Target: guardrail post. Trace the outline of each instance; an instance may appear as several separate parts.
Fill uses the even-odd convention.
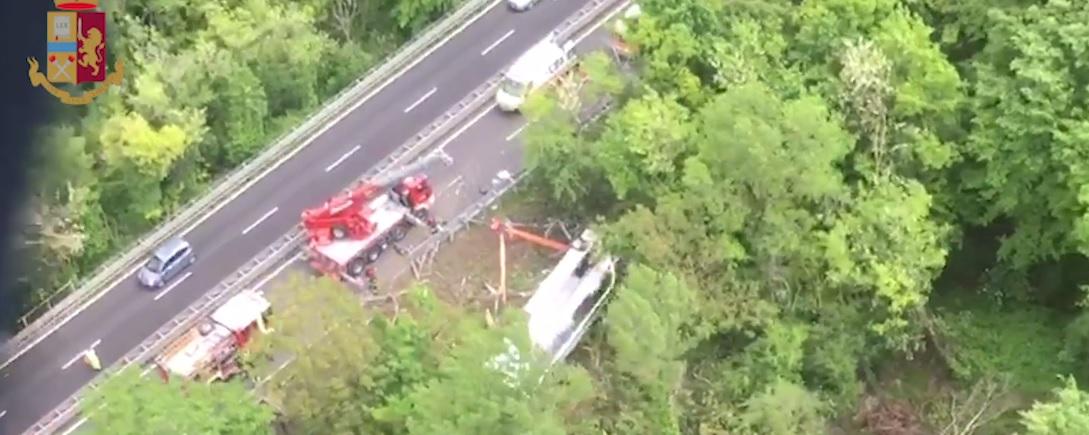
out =
[[[80,394],[93,389],[106,377],[139,361],[149,360],[168,343],[181,335],[217,307],[219,302],[241,291],[254,279],[288,257],[304,236],[301,226],[296,226],[292,231],[257,255],[238,272],[222,282],[205,296],[170,321],[110,367],[102,371],[90,383],[51,412],[28,430],[28,434],[41,435],[54,432],[74,417],[79,411]],[[453,115],[445,114],[427,127],[425,134],[411,140],[381,164],[372,168],[360,179],[366,179],[388,169],[398,162],[421,153],[424,147],[437,139],[443,133],[477,111],[464,109],[471,107],[479,108],[484,98],[490,97],[490,91],[498,86],[499,74],[487,81],[458,104]],[[453,238],[453,234],[466,226],[475,215],[483,211],[508,191],[514,188],[529,173],[522,171],[517,174],[505,185],[489,193],[478,203],[453,220],[458,223],[446,233],[435,234],[408,251],[410,256],[415,256],[420,247],[439,242],[445,237]],[[578,31],[588,24],[587,19],[595,19],[615,4],[622,8],[628,0],[595,0],[562,24],[562,34]]]
[[[355,102],[376,91],[379,87],[462,24],[498,2],[500,0],[466,0],[463,5],[429,26],[381,63],[365,73],[323,105],[298,127],[281,135],[263,152],[217,180],[208,193],[192,200],[151,232],[141,237],[113,258],[99,266],[83,283],[73,290],[74,285],[62,287],[47,297],[43,305],[48,308],[44,314],[34,308],[26,319],[18,323],[22,326],[15,336],[0,346],[0,355],[13,355],[20,351],[59,321],[81,307],[112,282],[126,273],[140,262],[144,253],[211,212],[216,205],[224,201],[241,186],[269,168],[305,143],[323,125],[352,106]]]

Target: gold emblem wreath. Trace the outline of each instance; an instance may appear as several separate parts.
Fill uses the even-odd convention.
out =
[[[122,81],[124,70],[124,63],[120,59],[116,61],[112,72],[108,74],[102,84],[94,89],[77,96],[73,96],[67,91],[58,88],[47,79],[46,75],[40,72],[38,62],[34,57],[28,58],[29,70],[29,76],[33,87],[43,86],[48,92],[59,99],[62,103],[70,105],[85,105],[90,103],[98,96],[105,92],[111,85],[120,85]]]

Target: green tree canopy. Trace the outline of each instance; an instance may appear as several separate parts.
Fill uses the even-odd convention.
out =
[[[175,379],[166,384],[154,376],[143,378],[136,370],[123,370],[110,378],[90,394],[82,406],[87,416],[92,433],[116,435],[142,435],[150,433],[189,433],[235,435],[248,435],[271,434],[274,415],[271,408],[257,403],[256,399],[243,384],[235,382],[211,384]]]
[[[1075,380],[1067,378],[1063,386],[1054,390],[1055,397],[1053,401],[1047,402],[1037,402],[1028,410],[1021,412],[1022,422],[1027,430],[1026,435],[1072,435],[1089,431],[1089,394],[1079,389]]]

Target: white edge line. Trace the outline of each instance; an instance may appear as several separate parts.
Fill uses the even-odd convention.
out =
[[[528,125],[528,123],[526,123],[514,131],[505,138],[506,142],[511,140],[520,134]]]
[[[490,113],[496,107],[497,103],[493,100],[492,102],[481,109],[480,113],[475,116],[465,124],[446,138],[436,149],[444,149],[447,145],[473,126],[483,117]],[[600,29],[602,25],[624,9],[624,2],[622,2],[618,8],[596,21],[582,34],[576,36],[573,40],[577,46],[579,44],[595,32]],[[519,132],[527,126],[525,125],[517,131]]]
[[[245,228],[242,232],[243,236],[247,234],[278,211],[278,205],[267,212],[259,218],[249,226]]]
[[[7,410],[2,410],[4,411],[0,411],[0,418],[2,418],[7,415]]]
[[[425,51],[412,62],[384,82],[350,107],[325,124],[319,131],[309,136],[304,143],[294,149],[270,166],[208,212],[203,214],[181,233],[178,237],[184,237],[202,223],[214,215],[223,207],[244,193],[263,178],[300,152],[319,137],[391,84],[411,70],[437,50],[443,47],[452,39],[478,20],[485,14],[492,11],[502,0],[494,0],[490,5],[484,8],[444,38],[437,44]],[[31,343],[6,360],[0,367],[3,369],[55,332],[115,288],[122,281],[129,278],[143,266],[139,264],[127,274],[115,280],[79,309],[69,315]],[[602,24],[618,14],[624,8],[623,5],[597,22],[584,34],[575,39],[576,45],[598,29]],[[87,421],[84,417],[71,429],[61,435],[67,435]],[[497,105],[493,103],[474,119],[473,123]],[[440,149],[450,142],[452,138],[444,142]],[[302,254],[298,254],[288,264],[299,258]],[[457,135],[464,131],[459,130]]]
[[[330,165],[326,167],[324,171],[328,173],[356,152],[361,149],[361,145],[357,145],[344,154]]]
[[[421,104],[434,94],[437,90],[437,87],[433,87],[433,88],[405,109],[403,112],[407,114],[408,113]]]
[[[84,417],[76,422],[76,423],[67,430],[62,433],[61,435],[69,435],[81,426],[87,422],[88,418]]]
[[[622,1],[617,4],[617,8],[610,12],[593,23],[591,25],[583,34],[577,36],[574,40],[576,46],[592,34],[601,29],[603,25],[621,12],[627,9],[627,6],[632,2],[628,1]]]
[[[480,54],[484,56],[499,45],[513,34],[516,31],[513,29],[511,29],[497,40],[483,50]]]
[[[243,186],[243,187],[213,208],[209,213],[198,219],[181,233],[182,238],[214,214],[221,208],[245,192],[269,173],[277,168],[300,152],[319,137],[387,87],[410,71],[440,48],[444,47],[448,42],[478,20],[485,14],[492,11],[500,3],[505,0],[494,0],[490,5],[483,9],[432,47],[424,52],[404,68],[389,78],[357,102],[331,120],[297,147]]]
[[[155,302],[159,300],[165,296],[174,289],[191,276],[192,276],[192,272],[187,272],[186,274],[163,290],[158,293],[154,298]]]
[[[256,290],[263,286],[281,273],[286,268],[293,264],[303,256],[302,252],[297,253],[275,269],[255,284],[251,286],[251,289]]]
[[[96,347],[100,344],[102,340],[100,339],[98,339],[90,345],[88,349],[93,349]]]
[[[493,101],[482,109],[480,113],[473,117],[468,122],[448,136],[436,149],[444,150],[447,145],[477,123],[483,117],[492,112],[497,103]]]
[[[437,50],[444,47],[447,43],[492,10],[504,0],[494,0],[491,4],[482,9],[436,44],[419,55],[413,61],[393,75],[358,101],[328,122],[315,133],[309,136],[301,145],[296,147],[242,186],[208,212],[203,214],[178,235],[183,238],[229,203],[246,192],[250,188],[311,144],[315,140],[386,88],[411,70]],[[107,285],[105,290],[98,293],[80,308],[55,325],[28,345],[7,359],[0,367],[3,369],[55,332],[101,298],[121,282],[129,278],[143,266],[139,264],[126,274]]]
[[[484,116],[492,111],[495,107],[497,103],[493,102],[481,110],[481,113],[472,118],[468,123],[456,131],[437,148],[441,150],[453,140],[469,128],[474,125]],[[587,32],[579,36],[575,39],[576,45],[599,29],[603,24],[623,10],[629,2],[622,2],[618,8],[597,21],[589,28]],[[295,261],[302,257],[301,251],[256,284],[253,288],[255,289],[262,286]],[[288,360],[279,366],[270,376],[264,380],[267,381],[278,372],[289,364],[294,360]],[[460,175],[455,181],[461,178]],[[523,124],[523,129],[527,126]]]

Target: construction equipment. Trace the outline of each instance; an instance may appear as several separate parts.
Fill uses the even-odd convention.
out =
[[[492,230],[498,232],[500,236],[500,270],[499,299],[496,303],[501,302],[505,304],[507,291],[506,280],[507,276],[506,269],[506,240],[508,237],[527,241],[537,245],[552,249],[561,253],[566,252],[569,248],[568,244],[522,230],[515,228],[515,224],[506,219],[494,217],[490,226]],[[498,311],[498,305],[494,308]]]
[[[454,160],[440,149],[411,164],[362,183],[327,201],[323,206],[302,212],[302,221],[310,236],[306,253],[312,267],[324,274],[338,279],[359,280],[368,266],[376,261],[389,246],[404,239],[410,226],[426,226],[436,228],[437,224],[430,214],[430,208],[434,203],[434,192],[427,177],[419,173],[432,164],[440,161],[449,166]]]
[[[515,224],[506,219],[494,217],[490,226],[491,229],[498,232],[502,235],[527,241],[537,245],[552,249],[562,253],[569,249],[569,245],[565,243],[534,234],[533,233],[515,228]]]
[[[396,196],[396,201],[416,212],[429,208],[433,201],[433,191],[426,176],[410,176],[437,160],[443,160],[448,164],[453,160],[440,150],[425,157],[418,162],[360,184],[328,200],[320,207],[304,210],[301,217],[304,226],[307,230],[311,241],[320,244],[327,244],[340,239],[349,238],[357,240],[364,239],[371,235],[376,228],[376,224],[371,218],[377,208],[373,202],[389,190]]]
[[[204,321],[190,329],[187,333],[169,345],[154,362],[164,380],[168,380],[171,375],[194,380],[202,380],[209,383],[219,380],[225,380],[241,371],[236,357],[237,351],[249,342],[255,330],[268,334],[264,317],[272,305],[261,293],[251,290],[246,290],[233,297],[217,309]]]

